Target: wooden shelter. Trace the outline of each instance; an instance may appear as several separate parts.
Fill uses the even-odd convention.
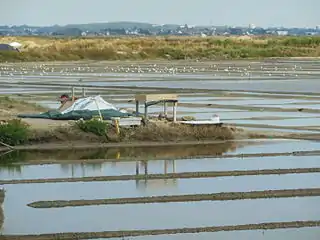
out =
[[[166,117],[167,115],[167,103],[173,103],[173,122],[176,122],[177,116],[177,110],[178,96],[175,94],[139,94],[135,96],[136,108],[136,112],[137,116],[139,113],[139,109],[140,103],[144,103],[144,110],[145,120],[149,119],[148,118],[148,107],[161,103],[163,103],[163,112]]]

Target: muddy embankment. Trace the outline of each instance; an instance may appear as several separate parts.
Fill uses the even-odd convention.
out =
[[[68,240],[89,239],[110,238],[121,238],[130,237],[145,236],[166,235],[196,233],[212,232],[231,231],[258,230],[263,230],[286,229],[293,228],[316,227],[320,227],[320,221],[294,221],[292,222],[273,222],[253,224],[218,226],[199,227],[189,228],[159,229],[143,230],[131,230],[115,231],[93,232],[81,232],[59,233],[48,234],[30,235],[3,235],[3,240],[49,240],[53,239]]]
[[[53,208],[72,207],[81,206],[104,205],[131,204],[152,203],[180,202],[188,202],[211,201],[222,201],[237,200],[252,199],[275,198],[305,197],[308,196],[320,196],[320,188],[312,188],[308,189],[299,189],[277,190],[256,191],[248,192],[226,192],[210,194],[201,194],[157,196],[147,197],[125,198],[102,199],[84,200],[70,200],[66,201],[62,200],[48,201],[39,201],[28,204],[29,207],[38,208]]]
[[[49,183],[72,182],[88,182],[111,181],[115,181],[138,180],[149,180],[172,179],[178,179],[201,178],[223,177],[234,176],[241,176],[264,175],[294,174],[311,173],[320,173],[320,168],[297,168],[295,169],[274,169],[254,170],[240,171],[242,170],[234,171],[218,171],[196,172],[192,172],[172,173],[164,174],[130,175],[108,176],[84,177],[65,178],[61,178],[29,179],[7,180],[0,180],[0,185],[9,184],[17,184],[40,183]]]

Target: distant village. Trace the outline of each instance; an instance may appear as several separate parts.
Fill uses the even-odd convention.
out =
[[[313,28],[266,28],[258,27],[252,24],[246,27],[220,26],[193,26],[185,24],[186,25],[157,25],[145,23],[123,22],[113,22],[109,23],[100,23],[59,26],[58,25],[45,27],[39,27],[23,25],[24,26],[0,26],[0,36],[62,36],[79,37],[112,36],[167,36],[171,35],[178,36],[200,36],[204,37],[209,36],[226,36],[235,35],[239,36],[262,35],[293,36],[307,36],[320,35],[320,26],[316,26]]]

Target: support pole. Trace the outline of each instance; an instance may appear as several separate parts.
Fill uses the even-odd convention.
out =
[[[140,115],[139,114],[139,101],[136,101],[136,116]]]
[[[175,123],[177,120],[177,102],[174,102],[173,107],[173,122]]]
[[[136,175],[139,175],[139,161],[136,161]]]
[[[167,102],[164,102],[163,105],[164,116],[167,117]]]
[[[164,160],[164,174],[167,174],[168,172],[168,162],[167,161],[169,160]]]
[[[172,160],[172,169],[173,173],[176,173],[176,167],[175,160]]]
[[[119,128],[120,123],[119,125],[120,118],[116,118],[112,121],[114,121],[114,124],[116,129],[116,133],[119,137],[120,133],[120,126]]]
[[[145,117],[145,121],[147,122],[148,118],[148,108],[147,103],[146,101],[144,105],[145,105],[144,113]]]
[[[95,103],[97,107],[100,119],[102,122],[103,119],[99,106],[96,99],[94,99]]]
[[[145,177],[147,177],[148,173],[148,160],[146,160],[144,165],[145,167]]]
[[[85,97],[86,95],[86,90],[83,86],[82,91],[82,97]]]

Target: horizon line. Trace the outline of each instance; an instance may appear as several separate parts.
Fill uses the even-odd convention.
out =
[[[261,26],[253,24],[241,25],[227,25],[229,24],[224,25],[204,24],[189,24],[183,23],[185,24],[171,23],[165,23],[161,24],[146,22],[132,21],[128,21],[122,20],[124,21],[114,21],[96,22],[78,23],[58,24],[38,25],[28,24],[24,24],[18,25],[20,24],[5,24],[1,26],[14,27],[19,27],[23,26],[34,27],[56,27],[54,26],[62,27],[66,27],[72,25],[82,25],[99,24],[103,24],[124,23],[128,23],[145,24],[158,26],[173,25],[181,26],[185,25],[199,27],[241,27],[239,28],[250,27],[248,26],[253,25],[257,28],[316,28],[317,26],[312,27],[310,26],[299,27],[295,26]]]

